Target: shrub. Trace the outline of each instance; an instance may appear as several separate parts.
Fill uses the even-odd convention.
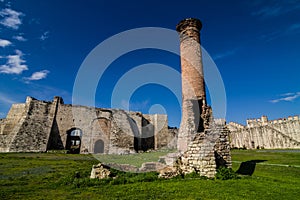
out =
[[[222,167],[221,167],[217,169],[216,179],[222,180],[237,179],[239,178],[237,174],[230,168]]]

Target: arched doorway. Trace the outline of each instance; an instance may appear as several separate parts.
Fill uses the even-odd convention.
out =
[[[104,153],[104,141],[100,139],[96,141],[94,145],[94,153]]]
[[[68,152],[74,154],[79,154],[80,152],[81,143],[82,131],[80,129],[76,128],[73,128],[68,131],[67,132],[67,136],[66,149],[70,151]]]
[[[153,124],[149,123],[151,122],[149,121],[143,117],[142,120],[142,131],[141,146],[143,151],[146,151],[150,149],[154,149],[155,144],[154,146],[155,141],[154,136],[154,128]]]

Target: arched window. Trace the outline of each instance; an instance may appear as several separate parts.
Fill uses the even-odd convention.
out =
[[[74,154],[79,154],[80,152],[81,143],[82,131],[80,129],[76,128],[73,128],[69,130],[68,129],[67,134],[66,149],[70,151],[68,152]]]
[[[73,129],[70,134],[70,136],[77,136],[81,137],[82,135],[82,131],[79,129]]]

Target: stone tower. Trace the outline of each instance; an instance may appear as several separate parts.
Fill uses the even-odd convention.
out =
[[[205,87],[203,69],[201,49],[200,40],[200,31],[202,27],[202,24],[200,20],[192,18],[188,18],[181,21],[176,27],[176,29],[180,36],[180,50],[181,62],[182,84],[182,118],[179,131],[178,138],[178,150],[182,152],[186,151],[188,146],[192,139],[194,134],[198,132],[203,132],[206,124],[204,115],[205,115],[207,109]]]

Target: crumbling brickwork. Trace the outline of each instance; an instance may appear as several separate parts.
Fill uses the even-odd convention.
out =
[[[182,117],[178,137],[178,150],[181,155],[179,157],[177,162],[180,173],[185,173],[198,172],[201,176],[214,177],[216,172],[217,167],[223,166],[227,167],[231,167],[231,161],[230,148],[228,134],[228,130],[225,126],[225,120],[223,121],[213,122],[212,108],[206,104],[206,94],[205,89],[200,40],[200,32],[202,25],[198,19],[189,18],[181,21],[177,26],[176,29],[179,34],[180,38],[181,70],[182,72]]]
[[[184,174],[195,172],[199,173],[201,176],[214,177],[216,173],[216,169],[219,167],[231,167],[231,158],[229,141],[228,134],[229,130],[225,127],[225,122],[216,121],[215,123],[210,123],[210,127],[205,130],[205,132],[197,133],[195,135],[192,142],[189,144],[188,149],[179,159],[179,166]]]
[[[181,72],[182,80],[182,117],[178,137],[178,150],[182,152],[187,151],[188,145],[192,140],[193,135],[199,132],[204,132],[204,119],[202,118],[205,111],[204,110],[206,107],[206,97],[203,71],[201,50],[200,39],[200,31],[202,27],[200,20],[196,19],[185,19],[180,22],[176,27],[177,32],[179,33],[180,39]]]

